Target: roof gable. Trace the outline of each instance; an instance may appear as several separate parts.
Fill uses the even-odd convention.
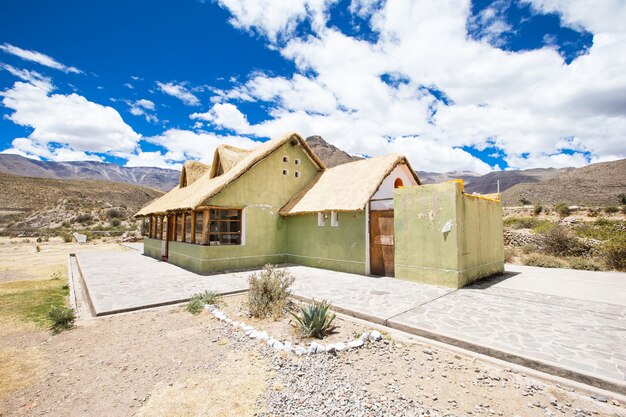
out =
[[[184,187],[178,186],[163,196],[139,211],[135,216],[142,216],[170,211],[191,210],[196,208],[209,198],[217,194],[230,184],[255,166],[259,162],[287,143],[299,144],[317,166],[319,171],[325,171],[325,166],[306,143],[304,139],[296,133],[291,133],[280,138],[270,140],[261,144],[247,153],[227,171],[220,175],[212,176],[213,169],[205,173],[192,183]]]
[[[320,173],[302,190],[291,199],[280,211],[280,215],[290,215],[310,213],[325,211],[356,211],[363,210],[370,199],[377,191],[382,182],[397,165],[401,163],[406,164],[418,184],[420,184],[419,179],[404,156],[396,153],[386,155],[348,163],[337,166]]]

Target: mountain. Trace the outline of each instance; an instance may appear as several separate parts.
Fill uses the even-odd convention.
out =
[[[12,154],[0,154],[0,171],[15,175],[42,178],[69,179],[87,179],[102,180],[132,184],[153,188],[163,191],[169,191],[178,184],[180,172],[175,170],[150,167],[125,167],[114,164],[91,161],[63,162],[45,161],[39,161]]]
[[[431,184],[443,182],[448,181],[455,179],[463,179],[466,184],[470,181],[476,178],[480,177],[480,174],[470,171],[453,171],[444,173],[440,173],[421,171],[416,171],[418,177],[423,184]]]
[[[516,184],[503,193],[503,201],[505,205],[512,206],[520,204],[520,200],[525,199],[533,203],[544,204],[553,204],[563,202],[572,205],[620,205],[618,196],[626,193],[626,159],[608,162],[592,164],[578,169],[568,168],[566,172],[557,176],[540,182]]]
[[[26,230],[34,228],[48,228],[59,227],[64,223],[66,228],[71,224],[78,222],[84,227],[87,222],[92,226],[109,226],[108,221],[114,217],[126,226],[133,221],[132,216],[143,206],[164,194],[154,189],[123,183],[93,180],[76,180],[27,177],[0,173],[0,230]]]
[[[515,185],[521,183],[537,183],[551,179],[573,170],[575,168],[563,168],[559,169],[551,168],[541,168],[537,169],[500,171],[493,172],[480,176],[466,179],[465,190],[470,193],[476,192],[482,194],[496,193],[498,190],[498,179],[500,183],[500,192],[504,192]]]
[[[328,143],[321,136],[315,135],[305,139],[307,143],[318,157],[323,161],[327,168],[331,168],[338,165],[359,160],[364,158],[350,155],[344,151]]]

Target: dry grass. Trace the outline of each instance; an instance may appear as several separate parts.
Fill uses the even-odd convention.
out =
[[[16,391],[27,387],[41,376],[45,368],[45,364],[40,351],[36,348],[19,349],[15,348],[5,348],[0,350],[0,398],[4,398]]]

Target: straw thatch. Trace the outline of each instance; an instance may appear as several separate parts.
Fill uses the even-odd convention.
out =
[[[253,149],[229,170],[223,174],[215,177],[211,177],[211,172],[207,172],[185,187],[178,186],[160,198],[139,211],[135,216],[144,216],[152,214],[160,214],[173,211],[192,210],[202,205],[210,198],[216,195],[231,183],[243,175],[255,165],[286,143],[296,141],[316,164],[321,172],[325,170],[325,166],[306,143],[304,139],[296,133],[291,133],[281,138],[270,140]]]
[[[376,193],[382,182],[398,164],[406,164],[419,185],[419,179],[404,156],[400,154],[393,153],[384,156],[343,164],[332,168],[320,173],[302,190],[297,194],[280,210],[280,214],[285,216],[326,211],[357,211],[364,210],[371,197]]]
[[[198,161],[186,161],[183,166],[181,171],[179,184],[181,188],[190,185],[207,172],[211,167]]]
[[[215,151],[210,175],[211,178],[221,175],[229,171],[247,155],[252,151],[250,150],[237,148],[229,145],[219,145]]]

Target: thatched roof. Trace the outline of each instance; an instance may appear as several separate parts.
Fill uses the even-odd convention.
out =
[[[326,211],[355,211],[364,210],[371,197],[376,193],[382,182],[398,164],[406,164],[419,185],[419,179],[404,156],[396,153],[386,155],[348,163],[337,166],[320,173],[302,190],[297,194],[280,210],[280,214],[285,216]]]
[[[190,185],[208,171],[211,167],[198,161],[186,161],[183,166],[181,171],[180,178],[179,186],[184,187]]]
[[[231,183],[243,175],[256,164],[271,154],[287,142],[297,141],[304,150],[317,165],[320,171],[326,170],[324,164],[313,152],[302,137],[295,133],[291,133],[281,138],[273,139],[261,144],[248,153],[226,172],[219,176],[211,177],[211,171],[206,172],[193,182],[184,187],[177,186],[163,196],[139,211],[135,216],[141,216],[183,210],[192,210],[202,205],[208,199],[216,195]]]
[[[247,155],[252,151],[250,150],[237,148],[229,145],[219,145],[215,151],[212,165],[210,177],[213,178],[229,171]]]

